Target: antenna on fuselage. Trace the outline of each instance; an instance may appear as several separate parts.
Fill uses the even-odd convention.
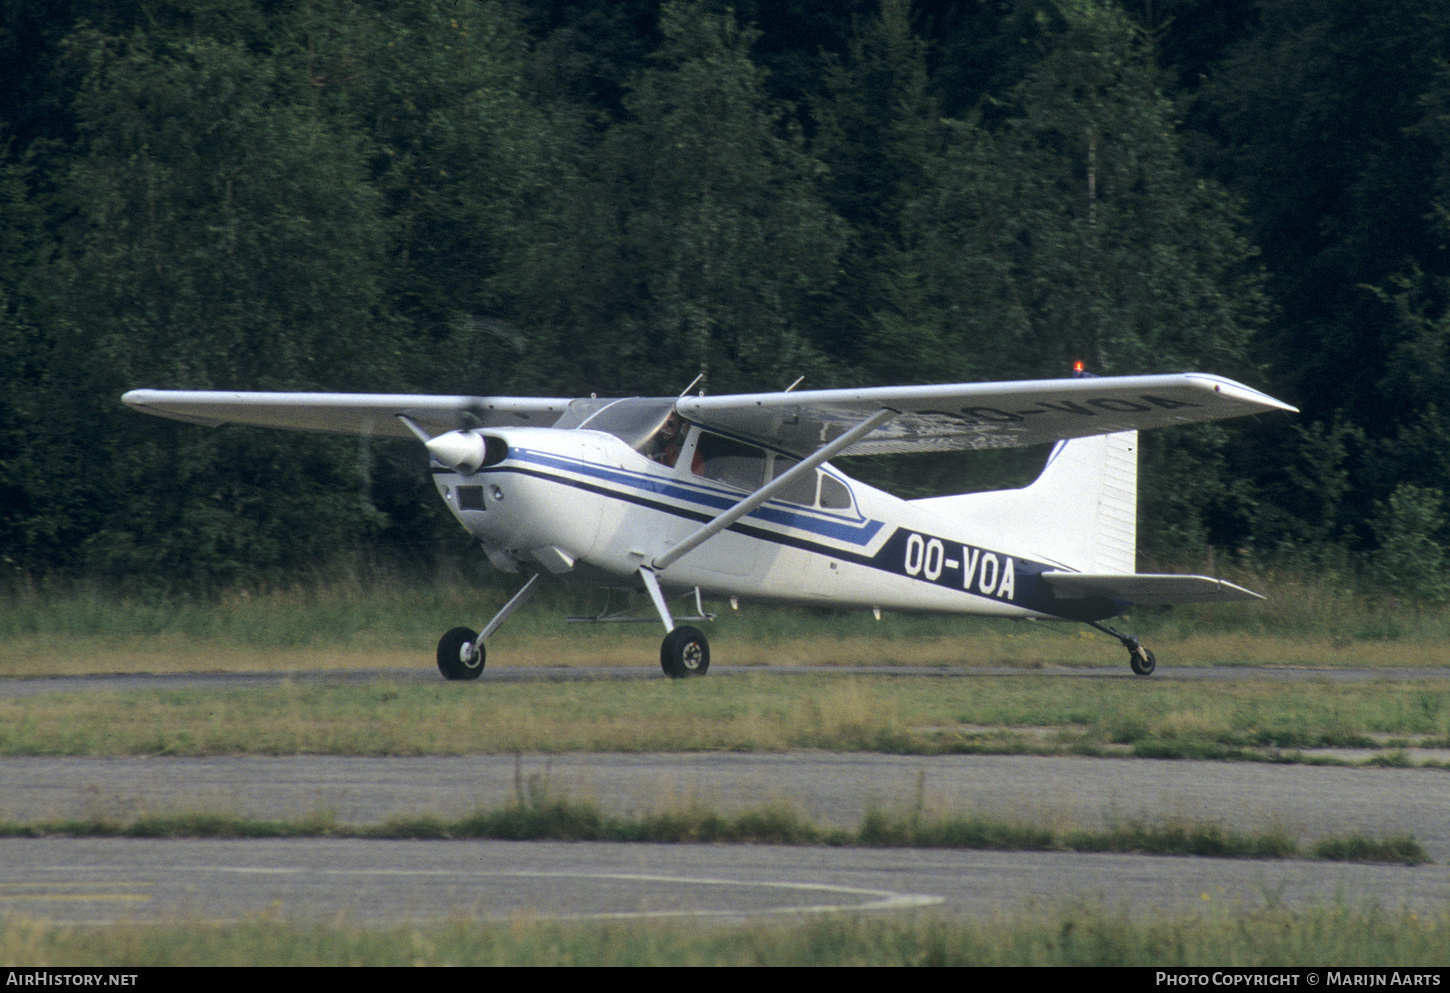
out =
[[[806,378],[804,374],[802,374],[791,384],[782,391],[787,393],[792,391],[797,386]]]
[[[705,374],[703,371],[695,377],[695,379],[677,396],[682,397],[690,393],[691,390],[705,378]]]

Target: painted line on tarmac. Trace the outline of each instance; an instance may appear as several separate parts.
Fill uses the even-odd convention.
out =
[[[749,911],[750,914],[819,913],[850,911],[894,911],[939,905],[945,901],[942,897],[828,884],[762,880],[742,880],[629,873],[601,873],[526,871],[486,871],[467,874],[471,877],[537,879],[587,879],[666,884],[671,885],[755,888],[832,893],[867,898],[866,902],[801,905]],[[746,912],[735,910],[661,910],[661,911],[547,915],[537,915],[542,919],[573,920],[596,919],[619,919],[688,916],[737,916]],[[319,870],[319,874],[342,875],[425,875],[458,877],[458,872],[445,870],[384,870]]]
[[[783,907],[753,913],[797,914],[851,911],[894,911],[939,905],[945,902],[943,897],[841,886],[831,884],[733,880],[629,874],[594,874],[557,873],[548,875],[579,878],[614,879],[622,881],[676,883],[690,885],[756,887],[802,891],[816,891],[874,898],[864,903],[842,904],[823,904]],[[656,911],[652,912],[566,915],[560,919],[661,917],[666,916],[711,916],[738,915],[740,911]]]
[[[797,892],[816,892],[860,899],[748,910],[730,909],[720,910],[692,909],[572,914],[529,914],[539,920],[596,920],[678,917],[714,917],[777,914],[811,914],[855,911],[891,912],[939,905],[945,902],[943,897],[821,883],[624,873],[610,873],[530,871],[477,871],[463,874],[453,870],[365,869],[316,869],[299,867],[176,865],[169,871],[237,875],[306,875],[348,877],[415,877],[549,879],[584,879],[694,887],[751,888]],[[152,883],[106,883],[97,881],[88,884],[92,889],[120,885],[156,885]],[[94,871],[103,867],[53,867],[47,871]],[[150,897],[129,897],[146,901]],[[128,899],[119,895],[109,899]]]

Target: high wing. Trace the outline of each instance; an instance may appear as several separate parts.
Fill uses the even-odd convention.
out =
[[[409,419],[434,435],[453,430],[491,426],[551,426],[568,406],[569,399],[383,394],[240,392],[224,391],[178,391],[141,389],[129,391],[121,398],[129,406],[158,416],[210,426],[229,423],[333,433],[413,438],[414,433],[401,418]]]
[[[696,423],[803,456],[817,450],[885,408],[897,414],[842,452],[843,456],[1019,447],[1070,438],[1279,411],[1293,412],[1297,409],[1232,380],[1201,373],[1163,375],[834,390],[681,398],[676,405],[681,414]]]
[[[1018,447],[1076,437],[1296,409],[1233,380],[1200,373],[1073,379],[684,397],[675,404],[682,416],[707,427],[806,457],[885,410],[894,415],[838,454],[857,455]],[[410,420],[432,435],[459,429],[509,425],[552,426],[572,402],[567,398],[140,390],[122,396],[128,406],[164,417],[206,425],[230,423],[346,434],[411,437]]]

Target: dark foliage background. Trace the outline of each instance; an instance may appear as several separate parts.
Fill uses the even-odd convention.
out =
[[[464,538],[434,507],[417,446],[169,424],[123,410],[117,397],[131,387],[577,394],[676,393],[704,368],[710,392],[779,389],[804,374],[808,387],[1059,376],[1079,357],[1103,374],[1204,370],[1237,377],[1303,408],[1300,418],[1153,434],[1145,450],[1141,547],[1148,559],[1194,560],[1214,545],[1263,557],[1375,553],[1381,580],[1434,563],[1424,589],[1443,595],[1444,495],[1450,470],[1450,5],[1430,0],[1048,0],[530,0],[0,0],[0,557],[12,575],[81,575],[196,588],[289,581],[357,558],[420,567]],[[907,459],[851,467],[910,496],[1021,480],[1022,459]]]

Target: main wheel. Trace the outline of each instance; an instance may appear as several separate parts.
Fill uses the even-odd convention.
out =
[[[450,680],[476,680],[485,667],[485,650],[482,644],[474,645],[478,633],[464,626],[449,630],[440,640],[437,649],[437,665],[444,678]]]
[[[676,628],[667,634],[661,646],[661,666],[666,675],[673,679],[704,675],[709,667],[709,648],[707,638],[697,629],[685,626]]]
[[[1136,652],[1130,652],[1130,665],[1134,673],[1141,676],[1151,675],[1155,671],[1156,665],[1156,658],[1150,649],[1142,648],[1143,657],[1141,660]]]

